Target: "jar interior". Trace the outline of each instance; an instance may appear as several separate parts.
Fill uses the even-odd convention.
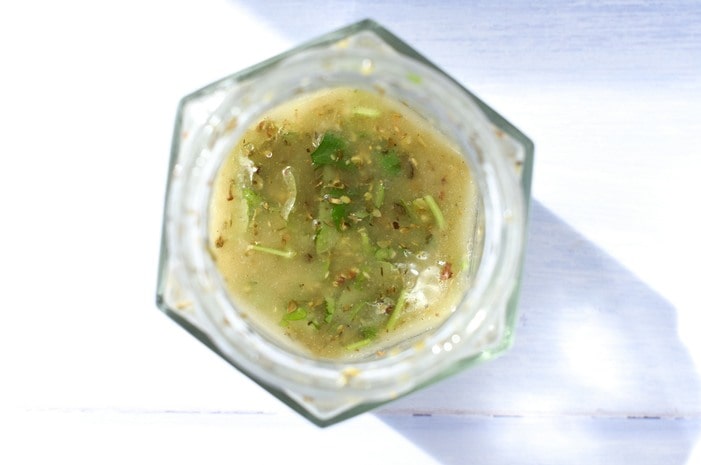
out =
[[[479,269],[484,246],[484,202],[471,168],[470,159],[460,148],[464,134],[448,134],[434,124],[436,117],[413,103],[391,97],[378,86],[363,89],[345,86],[330,86],[297,95],[250,118],[240,131],[219,131],[221,141],[213,146],[215,157],[221,161],[211,188],[208,215],[208,249],[230,301],[225,317],[244,322],[270,344],[301,357],[338,363],[369,361],[394,355],[421,344],[461,307]]]

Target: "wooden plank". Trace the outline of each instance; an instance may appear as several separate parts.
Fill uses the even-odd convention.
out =
[[[694,452],[693,448],[701,429],[701,420],[664,420],[574,417],[466,417],[458,416],[414,417],[403,415],[379,416],[384,421],[443,464],[506,465],[520,464],[555,465],[570,463],[593,465],[624,464],[648,465],[697,463],[688,461],[693,453],[697,459],[699,451]]]
[[[701,420],[591,418],[587,417],[510,417],[441,415],[423,416],[401,415],[366,415],[321,431],[295,415],[245,414],[238,412],[187,412],[95,410],[33,410],[11,417],[14,428],[5,432],[6,441],[0,451],[0,463],[26,464],[71,462],[75,464],[116,463],[290,463],[354,465],[365,463],[428,465],[482,465],[528,465],[595,464],[678,465],[697,463],[701,451],[692,449],[701,429]]]
[[[698,374],[686,348],[679,340],[675,310],[667,301],[612,258],[536,202],[533,206],[530,236],[516,344],[505,356],[390,405],[388,410],[518,415],[529,414],[586,414],[595,415],[675,417],[701,415],[701,387]]]

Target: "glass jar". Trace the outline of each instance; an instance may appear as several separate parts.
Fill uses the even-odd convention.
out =
[[[488,106],[391,33],[373,21],[365,20],[324,36],[205,87],[183,98],[179,106],[173,140],[166,199],[157,300],[158,306],[184,328],[264,388],[316,424],[327,425],[352,416],[434,382],[475,363],[495,357],[511,346],[524,245],[533,153],[531,141]],[[317,359],[292,351],[251,325],[230,298],[209,252],[208,216],[213,180],[232,147],[242,137],[243,133],[269,110],[293,98],[323,89],[346,86],[381,93],[410,106],[460,150],[471,171],[480,196],[474,220],[478,225],[465,240],[475,248],[469,271],[472,282],[451,314],[439,327],[384,350],[384,355],[349,361]]]

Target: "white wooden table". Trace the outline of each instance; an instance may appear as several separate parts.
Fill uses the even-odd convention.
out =
[[[699,184],[701,139],[701,2],[587,1],[565,4],[557,1],[513,2],[318,1],[68,2],[4,2],[0,8],[0,114],[3,166],[0,171],[2,310],[0,329],[0,464],[101,463],[512,464],[701,464],[701,361]],[[517,125],[536,142],[534,196],[517,343],[507,355],[373,412],[324,430],[312,426],[223,362],[155,309],[154,299],[163,195],[174,111],[179,96],[300,42],[365,17],[374,18],[415,46]]]

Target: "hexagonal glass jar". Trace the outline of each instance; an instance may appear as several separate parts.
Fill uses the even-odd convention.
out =
[[[165,209],[157,299],[158,307],[193,335],[279,399],[318,425],[327,425],[355,415],[441,379],[475,363],[495,357],[511,345],[524,246],[533,154],[532,142],[497,113],[397,37],[373,21],[365,20],[324,36],[209,85],[181,99],[173,139]],[[471,284],[451,314],[440,326],[387,349],[380,355],[349,361],[318,359],[291,351],[250,324],[229,296],[209,252],[208,218],[213,180],[232,147],[247,129],[270,109],[300,95],[342,86],[379,92],[409,106],[458,148],[470,169],[480,195],[475,221],[480,225],[465,242],[474,244],[476,255],[470,266]]]

